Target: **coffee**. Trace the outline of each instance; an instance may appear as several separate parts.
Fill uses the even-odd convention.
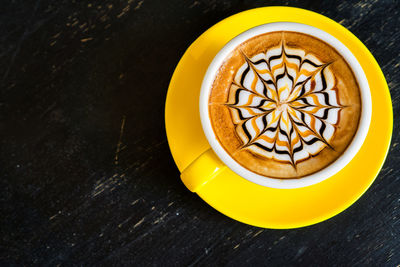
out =
[[[361,109],[360,89],[354,74],[344,58],[333,47],[321,40],[306,34],[288,31],[277,31],[256,36],[244,42],[234,49],[221,65],[213,83],[209,99],[209,118],[219,143],[232,158],[243,167],[255,173],[272,178],[299,178],[319,171],[331,164],[342,155],[351,142],[357,130],[360,119]]]

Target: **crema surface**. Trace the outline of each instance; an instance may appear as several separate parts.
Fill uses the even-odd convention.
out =
[[[333,47],[314,37],[302,33],[281,31],[260,35],[246,41],[237,47],[225,60],[215,78],[209,99],[209,113],[213,128],[220,143],[236,162],[251,171],[268,177],[281,178],[297,178],[311,174],[324,168],[336,160],[345,150],[351,142],[357,130],[361,111],[361,103],[359,87],[351,69],[345,60]]]

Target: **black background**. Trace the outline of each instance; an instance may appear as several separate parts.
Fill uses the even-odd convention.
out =
[[[0,9],[0,143],[0,201],[1,265],[35,264],[40,265],[205,265],[279,265],[395,266],[400,264],[399,130],[400,34],[400,1],[155,1],[151,0],[63,1],[34,1],[16,0],[2,2]],[[169,81],[176,65],[187,47],[206,29],[228,16],[247,9],[270,5],[287,5],[301,7],[321,13],[341,23],[362,40],[375,56],[385,75],[391,92],[395,117],[394,133],[388,158],[378,178],[362,198],[340,215],[317,225],[293,230],[271,230],[252,227],[235,221],[219,213],[185,188],[170,154],[164,128],[164,104]]]

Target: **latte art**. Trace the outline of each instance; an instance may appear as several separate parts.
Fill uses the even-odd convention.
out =
[[[317,154],[327,147],[335,132],[335,126],[338,122],[340,111],[343,107],[339,104],[338,93],[335,87],[335,79],[329,67],[330,62],[322,62],[315,56],[300,49],[294,49],[281,44],[280,46],[271,48],[265,53],[260,53],[250,58],[243,54],[246,62],[241,66],[236,74],[229,93],[229,100],[228,105],[232,113],[233,122],[236,126],[236,131],[243,143],[243,147],[261,156],[295,165],[299,162]]]
[[[234,161],[252,172],[270,178],[300,178],[320,171],[338,159],[345,151],[353,139],[358,128],[362,106],[359,86],[352,70],[340,53],[324,41],[304,33],[285,31],[278,31],[259,35],[243,42],[230,53],[219,68],[212,85],[208,102],[208,109],[211,125],[219,143]]]

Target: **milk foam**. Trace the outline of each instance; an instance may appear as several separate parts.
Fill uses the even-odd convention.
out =
[[[237,133],[243,143],[245,148],[259,155],[282,162],[287,162],[294,166],[299,162],[316,155],[328,146],[333,137],[340,118],[340,110],[344,107],[339,104],[338,92],[335,88],[335,78],[330,69],[329,62],[322,62],[315,55],[309,54],[301,49],[287,47],[282,44],[263,53],[259,53],[251,58],[245,56],[246,62],[238,69],[229,93],[233,101],[227,104],[230,108]]]

